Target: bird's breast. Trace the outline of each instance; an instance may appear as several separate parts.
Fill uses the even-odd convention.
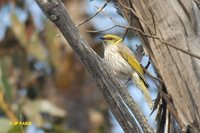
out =
[[[116,76],[123,79],[127,79],[130,78],[130,74],[134,71],[133,70],[129,64],[128,64],[126,60],[124,60],[124,59],[118,51],[118,47],[114,45],[115,46],[108,46],[105,48],[104,55],[104,60],[111,68]]]

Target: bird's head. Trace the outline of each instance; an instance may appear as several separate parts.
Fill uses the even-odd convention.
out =
[[[104,35],[104,36],[100,38],[105,42],[105,44],[111,45],[115,45],[121,42],[122,41],[122,37],[121,39],[120,37],[115,35],[107,34],[108,35]]]

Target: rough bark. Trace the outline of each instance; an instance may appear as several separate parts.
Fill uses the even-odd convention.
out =
[[[113,76],[109,73],[109,69],[107,65],[103,63],[101,59],[89,46],[85,40],[81,37],[71,19],[65,10],[63,3],[59,0],[36,0],[37,3],[49,19],[56,24],[56,25],[60,30],[74,51],[84,64],[94,79],[98,88],[103,95],[108,104],[119,123],[121,125],[125,132],[129,133],[136,132],[141,132],[140,128],[130,112],[127,107],[128,106],[137,119],[144,132],[150,133],[154,130],[148,125],[147,121],[144,116],[139,109],[136,104],[128,93],[126,89],[116,82]]]
[[[124,12],[127,20],[129,21],[130,25],[141,29],[147,34],[151,35],[155,35],[161,38],[167,42],[172,44],[177,47],[196,54],[200,54],[200,37],[199,39],[200,31],[200,17],[199,2],[190,0],[117,0],[124,5],[133,9],[140,19],[131,13],[131,11],[126,9],[121,6],[121,8]],[[184,132],[188,130],[192,132],[200,132],[200,96],[199,98],[200,90],[200,60],[181,52],[162,43],[158,39],[147,38],[141,35],[139,35],[145,45],[146,49],[153,60],[154,64],[165,83],[167,91],[173,102],[177,115],[178,121]]]

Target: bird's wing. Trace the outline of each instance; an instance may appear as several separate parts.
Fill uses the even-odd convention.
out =
[[[121,55],[129,64],[133,69],[134,70],[137,72],[140,77],[144,82],[146,85],[147,86],[148,86],[148,82],[147,84],[145,77],[144,76],[144,71],[141,65],[135,57],[135,55],[133,53],[128,47],[124,46],[122,45],[124,44],[119,44],[118,50]]]

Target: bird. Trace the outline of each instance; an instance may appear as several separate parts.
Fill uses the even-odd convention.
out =
[[[133,82],[141,91],[142,92],[147,103],[151,110],[153,108],[153,104],[149,91],[148,92],[149,85],[144,75],[145,74],[144,70],[142,66],[136,58],[133,52],[124,44],[123,43],[123,39],[117,35],[107,34],[100,38],[102,41],[103,39],[104,52],[104,56],[103,61],[110,66],[111,69],[114,76],[115,77],[120,80],[122,81],[125,80],[127,81],[131,79]]]

